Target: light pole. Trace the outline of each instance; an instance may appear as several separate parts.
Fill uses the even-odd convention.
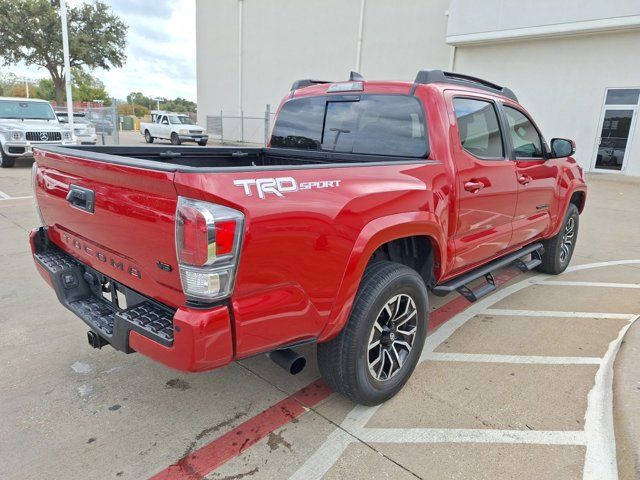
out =
[[[60,0],[60,12],[62,31],[64,64],[65,74],[66,93],[67,105],[68,124],[71,131],[72,139],[74,138],[74,129],[73,106],[71,82],[71,77],[70,62],[68,38],[67,19],[66,0]]]
[[[159,105],[160,101],[164,101],[164,98],[158,97],[157,97],[152,100],[155,100],[157,103],[157,108],[158,112],[160,110]]]

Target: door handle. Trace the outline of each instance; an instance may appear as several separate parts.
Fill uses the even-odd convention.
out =
[[[524,174],[518,176],[518,182],[523,185],[529,184],[532,179],[533,178],[528,175],[524,175]]]
[[[464,186],[465,190],[469,191],[470,192],[475,192],[483,188],[484,188],[485,184],[483,182],[479,181],[472,180],[470,181],[465,182]]]
[[[94,213],[94,191],[92,190],[81,187],[75,185],[71,185],[68,193],[66,199],[71,205],[79,209],[86,211],[90,213]]]

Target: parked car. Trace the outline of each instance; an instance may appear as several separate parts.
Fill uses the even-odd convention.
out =
[[[152,122],[142,122],[140,125],[140,133],[144,136],[147,143],[152,143],[156,139],[170,140],[173,145],[179,145],[183,142],[195,142],[202,146],[206,146],[208,139],[208,135],[204,129],[196,124],[190,117],[184,114],[156,111],[152,111]]]
[[[73,117],[74,121],[74,133],[78,143],[84,145],[95,145],[97,142],[97,136],[95,126],[87,119],[85,114],[81,113],[74,113]],[[65,112],[55,112],[61,124],[68,124],[68,114]]]
[[[106,111],[104,112],[94,110],[87,112],[86,117],[91,123],[95,128],[97,135],[113,135],[114,131],[114,124],[110,112]]]
[[[0,167],[9,168],[14,166],[16,158],[22,157],[33,158],[33,147],[39,145],[71,145],[75,143],[72,133],[59,123],[51,105],[45,100],[8,97],[0,97]]]
[[[349,82],[297,81],[280,106],[268,148],[124,147],[42,148],[37,151],[34,172],[35,194],[43,225],[31,232],[31,246],[39,273],[54,288],[60,301],[89,326],[88,341],[96,349],[108,344],[126,353],[137,352],[184,372],[209,370],[264,352],[293,374],[304,366],[304,360],[292,347],[317,342],[319,368],[328,385],[357,402],[371,406],[387,400],[400,390],[415,368],[425,341],[429,312],[428,290],[439,296],[457,291],[472,302],[496,289],[492,272],[507,265],[557,274],[566,269],[573,254],[587,189],[570,140],[553,138],[549,147],[532,119],[509,89],[474,77],[439,71],[421,71],[414,82],[368,82],[353,73]]]

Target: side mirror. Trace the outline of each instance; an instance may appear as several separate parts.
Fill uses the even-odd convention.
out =
[[[553,138],[551,141],[551,158],[561,158],[570,156],[575,153],[575,142],[572,140],[561,138]]]

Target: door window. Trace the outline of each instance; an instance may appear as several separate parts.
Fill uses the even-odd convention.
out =
[[[505,112],[516,159],[545,158],[540,135],[536,128],[528,118],[523,113],[516,109],[511,107],[505,106]]]
[[[634,110],[630,109],[607,109],[604,116],[596,160],[595,168],[609,170],[621,170],[627,146]]]
[[[467,98],[454,98],[453,103],[457,120],[458,131],[462,147],[468,152],[477,157],[485,159],[504,159],[503,141],[495,107],[492,102]]]

